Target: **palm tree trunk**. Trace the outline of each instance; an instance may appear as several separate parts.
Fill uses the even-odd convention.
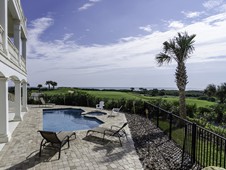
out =
[[[185,94],[185,90],[180,90],[179,93],[179,107],[180,115],[182,118],[186,118],[186,107]]]
[[[186,67],[184,62],[179,62],[176,70],[176,80],[177,86],[179,90],[179,107],[180,115],[182,118],[186,118],[186,109],[185,92],[186,86],[188,82],[187,83]]]

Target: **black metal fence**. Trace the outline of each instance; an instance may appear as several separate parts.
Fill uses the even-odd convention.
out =
[[[183,162],[185,160],[184,156],[189,157],[191,167],[192,166],[197,168],[195,169],[200,169],[207,166],[217,166],[226,168],[226,138],[223,137],[200,126],[195,123],[191,122],[180,117],[179,116],[167,111],[160,108],[151,104],[147,104],[148,114],[148,118],[153,121],[156,125],[158,127],[161,129],[168,135],[169,139],[174,141],[181,147],[183,151],[182,156],[183,156],[182,160],[182,167],[184,163],[188,164],[188,162]]]

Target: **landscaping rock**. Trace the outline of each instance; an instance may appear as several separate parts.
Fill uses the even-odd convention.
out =
[[[167,135],[166,135],[158,128],[148,119],[142,116],[135,114],[129,114],[125,113],[132,136],[136,150],[144,169],[147,170],[175,170],[190,169],[190,161],[189,157],[184,156],[183,165],[185,165],[186,166],[182,166],[182,149],[176,145],[173,141],[169,140]]]

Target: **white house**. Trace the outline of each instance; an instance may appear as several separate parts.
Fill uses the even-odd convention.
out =
[[[27,112],[27,82],[26,59],[26,42],[27,38],[26,21],[21,5],[20,0],[0,0],[0,143],[4,143],[9,141],[11,136],[9,129],[9,113],[8,104],[9,106],[8,97],[8,84],[9,80],[13,80],[15,87],[15,102],[14,106],[15,114],[14,121],[22,121],[22,112]]]

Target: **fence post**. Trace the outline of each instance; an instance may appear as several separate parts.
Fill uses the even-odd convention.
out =
[[[159,127],[159,120],[160,108],[158,107],[157,113],[156,117],[157,115],[157,127]]]
[[[192,162],[194,165],[196,158],[196,131],[197,127],[196,123],[192,123]]]
[[[169,120],[170,118],[169,125],[169,140],[171,140],[172,136],[172,120],[173,116],[172,118],[172,113],[169,113]]]
[[[136,113],[135,108],[135,103],[137,102],[133,101],[133,109],[134,115]]]

